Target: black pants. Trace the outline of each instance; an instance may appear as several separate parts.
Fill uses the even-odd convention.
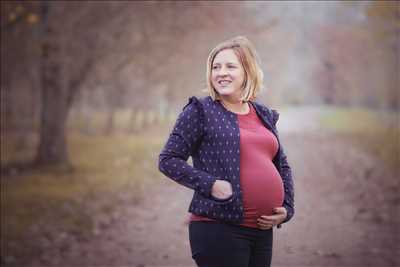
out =
[[[192,254],[192,257],[199,267],[267,267],[271,264],[273,241],[273,229],[264,230],[216,222],[193,221],[189,225],[189,236]]]

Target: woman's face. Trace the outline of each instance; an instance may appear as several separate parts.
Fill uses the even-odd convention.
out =
[[[245,74],[244,70],[239,60],[236,55],[232,49],[226,49],[219,52],[215,57],[212,66],[212,71],[211,80],[213,86],[221,97],[227,97],[233,99],[238,100],[241,96],[242,87],[244,82]]]

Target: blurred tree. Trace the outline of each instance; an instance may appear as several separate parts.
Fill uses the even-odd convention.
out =
[[[128,14],[123,5],[117,5],[113,2],[98,3],[94,5],[89,2],[55,2],[41,1],[43,36],[41,74],[42,87],[41,102],[41,122],[39,144],[35,163],[42,164],[63,164],[69,162],[67,149],[66,134],[66,124],[69,112],[76,97],[92,73],[96,70],[96,66],[106,59],[112,58],[110,65],[121,65],[121,58],[117,52],[120,52],[117,46],[114,50],[116,38],[124,33],[115,24],[121,23],[120,17],[126,18]],[[114,91],[114,95],[120,97],[119,93]],[[112,77],[113,69],[111,69],[111,75],[105,75]],[[110,32],[110,27],[115,30]],[[119,71],[118,67],[113,71]]]
[[[362,12],[363,19],[355,20],[348,19],[347,23],[328,23],[321,25],[314,35],[315,46],[321,57],[321,61],[313,76],[316,87],[325,103],[352,106],[361,106],[373,108],[399,109],[399,84],[398,80],[399,66],[399,49],[400,45],[399,38],[399,4],[394,2],[377,1],[379,2],[369,2],[358,7]]]
[[[40,164],[64,163],[68,160],[66,144],[65,127],[69,103],[72,99],[72,95],[62,84],[62,67],[60,61],[61,57],[59,33],[48,14],[52,12],[52,4],[46,1],[41,1],[41,13],[43,32],[42,57],[40,70],[41,72],[42,103],[41,114],[40,140],[36,162]]]
[[[39,81],[32,66],[37,62],[38,58],[37,53],[40,49],[37,43],[38,36],[34,34],[37,27],[39,9],[35,3],[22,1],[1,1],[1,65],[1,106],[3,118],[1,124],[3,131],[14,132],[22,130],[29,131],[32,125],[35,125],[38,105],[37,102],[37,88]],[[17,106],[15,102],[25,103]],[[18,108],[18,114],[15,112]],[[23,74],[23,79],[20,78]]]
[[[70,71],[64,69],[68,67],[63,56],[62,38],[63,28],[59,26],[57,12],[65,12],[65,6],[47,1],[41,1],[41,12],[43,36],[40,73],[41,73],[41,86],[42,90],[41,97],[41,121],[38,151],[36,157],[36,163],[44,165],[51,164],[64,164],[69,162],[67,150],[66,133],[65,128],[69,110],[70,109],[74,98],[80,87],[94,63],[93,57],[85,57],[80,67],[80,72],[72,76]]]
[[[400,109],[400,82],[399,78],[400,68],[400,1],[373,1],[367,6],[366,12],[372,37],[377,44],[380,53],[380,57],[384,65],[383,67],[386,84],[383,85],[381,94],[385,97],[388,107],[392,109]]]

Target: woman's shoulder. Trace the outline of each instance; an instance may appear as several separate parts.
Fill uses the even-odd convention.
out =
[[[270,119],[273,123],[275,125],[279,118],[279,113],[276,109],[272,109],[272,108],[260,102],[256,101],[251,101],[254,105],[255,108],[264,115],[270,118]]]
[[[189,118],[198,118],[203,119],[207,111],[213,103],[212,97],[208,96],[200,97],[194,96],[190,96],[185,104],[182,109],[182,114],[186,114]]]
[[[190,98],[189,96],[187,103],[184,105],[183,109],[185,109],[187,107],[193,107],[196,109],[203,109],[211,104],[212,104],[213,101],[211,97],[209,96],[198,97],[196,96],[192,96]]]

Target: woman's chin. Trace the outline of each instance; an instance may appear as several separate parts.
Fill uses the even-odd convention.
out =
[[[234,94],[234,91],[230,89],[220,89],[222,90],[217,90],[218,94],[224,96],[230,96]]]

